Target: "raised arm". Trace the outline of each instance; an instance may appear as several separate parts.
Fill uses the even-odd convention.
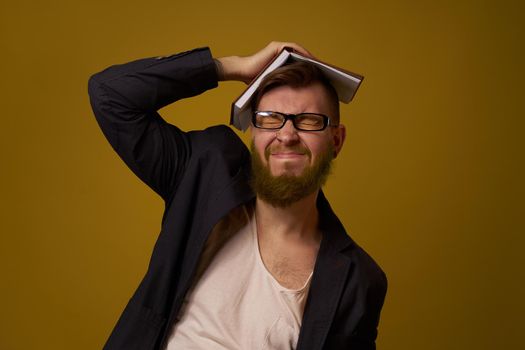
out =
[[[218,85],[218,80],[237,80],[247,82],[251,81],[267,63],[285,47],[290,47],[306,55],[310,55],[306,50],[294,43],[273,42],[253,55],[244,57],[236,56],[225,57],[214,60],[208,48],[201,48],[169,56],[143,59],[120,65],[112,66],[92,76],[89,81],[88,90],[92,107],[96,118],[104,134],[113,148],[134,173],[164,199],[169,198],[177,186],[192,152],[188,135],[175,126],[166,122],[156,111],[161,108],[180,99],[197,95]]]
[[[148,58],[110,67],[92,76],[89,81],[88,90],[94,114],[104,134],[116,152],[138,177],[165,199],[170,196],[182,174],[185,165],[191,154],[190,145],[187,134],[160,117],[157,110],[179,99],[196,95],[217,86],[217,78],[216,65],[208,48],[201,48],[166,57]]]

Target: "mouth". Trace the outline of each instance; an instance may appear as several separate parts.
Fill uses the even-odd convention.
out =
[[[274,152],[276,153],[271,153],[271,156],[278,159],[290,159],[299,158],[305,156],[305,153],[293,152]]]
[[[299,159],[305,157],[310,157],[309,150],[305,148],[297,145],[290,147],[268,147],[265,151],[265,155],[267,162],[271,156],[274,159],[286,160],[290,160]]]

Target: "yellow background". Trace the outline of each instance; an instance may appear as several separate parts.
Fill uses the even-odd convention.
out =
[[[343,119],[348,129],[347,142],[326,191],[333,206],[352,235],[381,265],[389,276],[389,290],[381,318],[378,349],[515,349],[523,346],[525,308],[524,209],[524,9],[521,1],[263,1],[137,1],[19,1],[0,4],[1,195],[0,240],[0,349],[100,349],[144,272],[160,225],[164,203],[124,166],[102,135],[90,110],[87,93],[87,77],[107,66],[138,58],[169,54],[201,46],[210,46],[215,56],[251,54],[272,40],[298,41],[323,60],[365,75],[364,82],[353,103],[342,107]],[[228,121],[230,103],[244,88],[241,83],[225,83],[199,97],[165,108],[161,113],[169,121],[189,130]]]

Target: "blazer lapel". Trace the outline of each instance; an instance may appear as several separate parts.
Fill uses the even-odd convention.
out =
[[[323,232],[323,237],[318,254],[307,301],[303,316],[301,329],[297,345],[297,350],[321,350],[334,317],[347,277],[352,265],[352,260],[340,252],[354,243],[346,233],[343,227],[331,209],[322,192],[320,192],[318,200],[318,208],[321,220],[320,227]]]

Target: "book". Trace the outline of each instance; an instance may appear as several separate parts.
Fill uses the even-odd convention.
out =
[[[232,104],[231,111],[230,124],[240,130],[245,131],[250,125],[253,112],[251,109],[251,99],[265,76],[276,69],[284,65],[297,61],[302,61],[310,63],[319,68],[336,90],[340,102],[348,103],[352,100],[364,77],[359,75],[312,58],[306,57],[290,49],[286,48],[270,62],[267,65],[251,82],[244,91]]]

